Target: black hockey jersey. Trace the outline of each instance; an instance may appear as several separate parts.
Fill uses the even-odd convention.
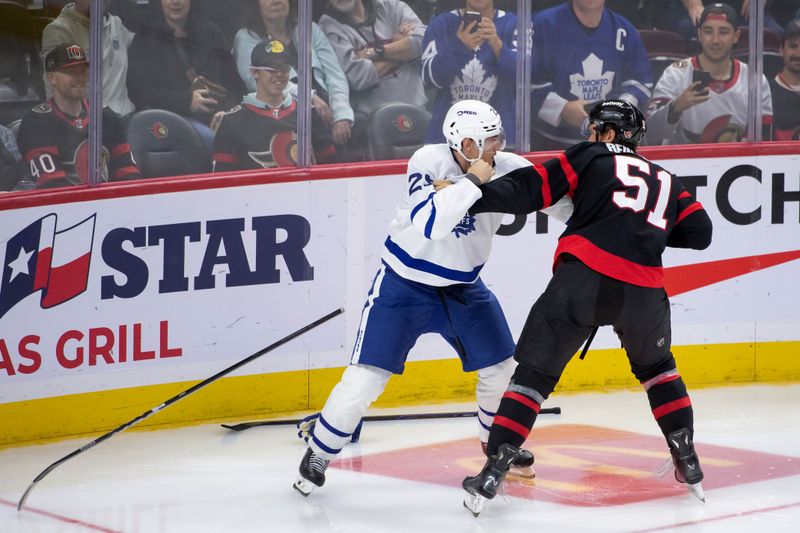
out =
[[[773,128],[773,140],[800,140],[800,92],[794,89],[779,74],[769,81],[771,91],[774,111]]]
[[[18,136],[18,146],[29,167],[37,188],[43,188],[88,183],[88,159],[89,109],[87,100],[82,101],[82,114],[77,117],[70,116],[61,111],[51,98],[48,102],[36,105],[23,117]],[[103,135],[102,164],[105,172],[104,179],[115,181],[141,178],[140,172],[132,158],[130,147],[125,140],[118,115],[108,108],[103,108]]]
[[[293,97],[288,105],[278,108],[261,107],[245,102],[226,113],[215,136],[214,147],[214,172],[267,168],[297,165],[297,102]],[[335,161],[337,151],[331,137],[325,133],[326,129],[321,123],[315,122],[316,115],[312,114],[312,145],[316,162],[324,163]]]
[[[497,212],[525,214],[550,206],[566,194],[574,202],[574,212],[559,240],[555,260],[562,254],[572,254],[598,273],[636,285],[647,287],[663,287],[662,254],[666,246],[702,249],[710,244],[712,229],[711,221],[704,209],[685,189],[677,177],[631,150],[618,144],[594,142],[583,142],[568,149],[555,158],[533,167],[523,167],[481,186],[483,197],[474,204],[470,212]]]

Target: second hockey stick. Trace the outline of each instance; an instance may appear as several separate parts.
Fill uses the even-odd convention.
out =
[[[364,416],[361,420],[365,422],[380,421],[392,421],[411,420],[452,418],[473,417],[477,416],[477,411],[469,411],[467,412],[452,412],[430,413],[408,414],[380,415]],[[222,424],[222,427],[234,431],[242,431],[253,427],[266,426],[289,425],[296,425],[305,419],[290,419],[288,420],[271,420],[247,422],[236,424]],[[542,408],[538,414],[561,414],[561,407],[553,407],[551,408]]]
[[[305,333],[342,313],[344,309],[340,308],[290,334],[285,337],[221,371],[216,374],[176,395],[157,406],[143,413],[137,417],[108,432],[49,465],[33,480],[24,493],[18,503],[17,510],[21,510],[34,486],[57,467],[72,458],[134,425],[204,387],[235,370]]]

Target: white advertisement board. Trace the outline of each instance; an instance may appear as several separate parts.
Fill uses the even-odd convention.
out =
[[[403,174],[238,186],[156,194],[137,194],[0,211],[0,260],[3,267],[0,289],[0,403],[128,387],[203,379],[338,307],[345,307],[344,319],[336,319],[240,370],[239,374],[256,374],[347,365],[365,296],[378,265],[385,232],[406,179]],[[681,176],[708,211],[715,225],[713,245],[705,251],[668,250],[664,257],[668,279],[678,280],[672,301],[675,345],[800,340],[800,174],[799,155],[664,160],[664,167]],[[556,240],[563,226],[539,214],[507,219],[506,236],[496,237],[492,257],[481,275],[499,297],[516,337],[533,302],[548,283]],[[414,349],[409,360],[452,358],[451,349],[437,337],[425,336]],[[601,329],[594,347],[619,347],[611,328]]]

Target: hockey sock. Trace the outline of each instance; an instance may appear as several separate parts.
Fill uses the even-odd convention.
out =
[[[688,428],[691,437],[693,433],[693,409],[685,385],[676,369],[672,369],[642,383],[647,393],[653,415],[665,437],[670,433],[681,428]]]
[[[488,441],[487,454],[491,456],[496,455],[501,444],[508,443],[516,447],[521,447],[529,435],[541,406],[543,402],[555,388],[559,378],[555,376],[548,376],[530,368],[521,362],[515,370],[511,383],[502,398],[493,422]]]
[[[543,399],[535,390],[522,386],[512,384],[502,397],[499,408],[494,418],[489,437],[487,451],[487,455],[496,455],[501,444],[507,443],[518,448],[526,441],[534,424]]]

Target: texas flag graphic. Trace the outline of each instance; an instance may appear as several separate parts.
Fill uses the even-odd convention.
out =
[[[96,213],[68,229],[56,231],[57,215],[50,214],[34,222],[7,241],[2,271],[2,282],[0,286],[0,319],[21,300],[38,291],[42,290],[41,308],[49,308],[70,300],[86,290],[93,243]]]

